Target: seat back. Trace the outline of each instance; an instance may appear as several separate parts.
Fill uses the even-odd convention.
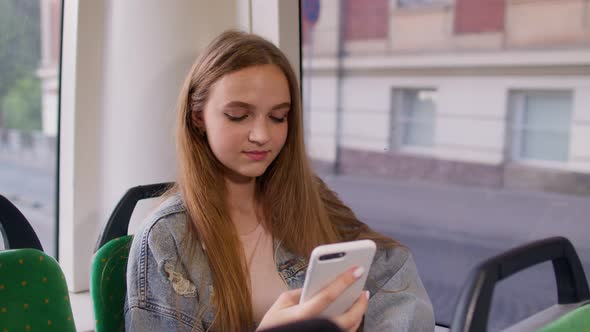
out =
[[[67,285],[59,264],[51,257],[36,249],[15,249],[11,250],[0,251],[0,331],[76,331],[72,313]]]
[[[571,242],[563,237],[554,237],[537,241],[512,249],[504,253],[489,259],[476,266],[471,272],[459,298],[455,311],[450,330],[465,332],[487,332],[488,318],[494,289],[497,283],[525,269],[544,262],[551,261],[553,265],[558,291],[558,304],[511,327],[507,330],[513,331],[536,330],[551,321],[584,304],[590,300],[590,293],[587,280],[579,258]]]
[[[4,196],[0,195],[0,229],[6,250],[0,251],[0,331],[76,331],[70,303],[67,285],[62,271],[56,260],[44,253],[40,242],[31,225],[21,212]]]
[[[133,235],[127,235],[110,241],[96,252],[92,263],[91,290],[93,301],[97,332],[106,331],[124,331],[124,307],[126,291],[126,269],[129,250],[132,242]]]
[[[91,273],[91,292],[96,322],[96,332],[124,331],[124,307],[126,291],[126,270],[128,255],[133,236],[128,234],[128,226],[137,202],[144,199],[159,197],[171,187],[174,183],[159,183],[149,185],[137,186],[128,190],[116,206],[102,231],[96,246]]]
[[[108,221],[103,228],[100,235],[95,248],[95,252],[104,245],[111,240],[124,236],[128,234],[128,229],[131,218],[136,205],[140,200],[158,197],[165,193],[170,188],[175,184],[171,182],[166,183],[161,183],[137,186],[129,189],[120,200],[111,214]]]
[[[9,201],[6,197],[0,195],[0,233],[2,233],[4,247],[7,249],[12,249],[31,248],[43,251],[42,245],[32,227],[28,221],[16,206]]]

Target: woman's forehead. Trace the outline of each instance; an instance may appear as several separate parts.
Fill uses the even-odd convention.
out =
[[[266,99],[272,99],[273,102],[281,103],[290,101],[290,96],[289,85],[286,76],[278,66],[270,64],[270,65],[251,66],[225,75],[215,82],[210,91],[210,98],[227,100],[229,99],[242,101],[248,103],[253,102],[262,97]]]

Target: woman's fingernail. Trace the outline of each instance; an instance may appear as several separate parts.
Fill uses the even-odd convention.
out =
[[[364,272],[364,267],[360,266],[362,267],[357,267],[353,272],[353,276],[358,279]]]
[[[370,291],[367,290],[364,292],[367,299],[367,301],[370,297]]]

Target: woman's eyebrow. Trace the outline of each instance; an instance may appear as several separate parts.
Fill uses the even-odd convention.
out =
[[[245,108],[249,110],[254,109],[255,109],[255,106],[251,104],[245,102],[237,101],[233,101],[226,103],[224,107],[234,107]]]
[[[253,105],[245,102],[239,101],[232,101],[227,103],[224,107],[227,108],[235,107],[239,108],[243,108],[249,110],[253,110],[257,108]],[[285,102],[276,105],[271,108],[271,110],[288,109],[292,106],[290,102]]]
[[[272,107],[271,110],[277,110],[286,108],[290,108],[291,106],[292,105],[288,102],[283,102],[285,103],[278,104]]]

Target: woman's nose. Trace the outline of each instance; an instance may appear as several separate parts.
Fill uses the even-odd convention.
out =
[[[266,143],[270,140],[270,135],[268,125],[265,121],[256,121],[252,128],[250,129],[249,136],[249,141],[262,145]]]

